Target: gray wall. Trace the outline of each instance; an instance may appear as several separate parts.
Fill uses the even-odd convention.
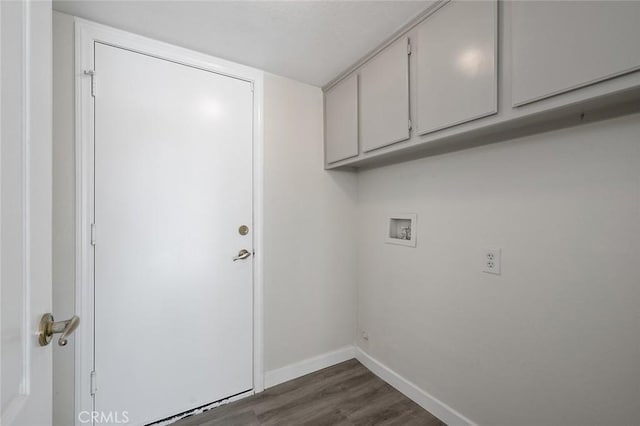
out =
[[[640,419],[640,174],[640,115],[636,115],[367,171],[359,173],[358,302],[359,329],[368,333],[369,341],[358,338],[358,345],[378,360],[480,425],[632,425]],[[386,214],[413,212],[418,214],[417,249],[383,243]],[[502,276],[481,273],[484,247],[502,247]]]
[[[265,232],[264,258],[265,262],[265,371],[272,370],[352,344],[355,331],[355,249],[356,175],[346,172],[327,173],[323,169],[323,100],[321,91],[317,88],[280,77],[267,74],[265,78]]]
[[[355,230],[353,225],[356,209],[356,176],[349,173],[323,171],[323,118],[322,94],[319,88],[267,74],[265,80],[264,122],[265,129],[264,234],[264,356],[265,372],[353,344],[355,325]],[[54,125],[53,152],[54,244],[54,310],[56,317],[65,318],[74,314],[74,243],[75,239],[74,204],[75,183],[74,170],[73,17],[54,11]],[[67,426],[73,423],[73,342],[64,348],[54,347],[54,426]]]

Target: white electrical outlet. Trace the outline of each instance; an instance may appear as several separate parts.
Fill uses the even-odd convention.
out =
[[[500,275],[501,271],[501,249],[485,249],[483,252],[483,267],[482,271],[488,273]]]

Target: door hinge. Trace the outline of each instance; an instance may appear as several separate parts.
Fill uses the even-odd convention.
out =
[[[412,48],[411,43],[412,42],[408,41],[407,48],[407,54],[410,55],[412,54]]]
[[[96,371],[92,371],[90,374],[90,393],[92,396],[96,394],[97,390],[97,384],[96,375]]]
[[[95,97],[96,93],[96,86],[95,71],[93,70],[86,70],[85,69],[84,74],[90,76],[91,80],[91,96],[94,97]]]
[[[411,131],[412,129],[412,123],[411,119],[409,119],[408,124],[408,130]]]
[[[91,245],[95,246],[96,244],[96,227],[95,223],[93,223],[91,224],[90,235]]]

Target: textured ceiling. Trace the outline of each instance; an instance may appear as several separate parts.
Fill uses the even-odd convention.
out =
[[[63,12],[254,67],[318,86],[323,86],[382,42],[405,23],[431,5],[433,1],[54,1],[54,9]]]

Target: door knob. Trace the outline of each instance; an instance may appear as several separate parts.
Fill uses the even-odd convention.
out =
[[[38,334],[38,341],[41,346],[46,346],[51,342],[53,334],[58,333],[62,333],[58,341],[59,346],[66,346],[68,342],[67,337],[76,330],[80,322],[80,318],[74,315],[71,319],[64,321],[54,322],[54,317],[49,313],[42,315],[39,327]]]
[[[251,256],[251,253],[245,249],[241,249],[243,250],[240,250],[237,256],[233,257],[233,261],[242,260],[247,258]]]

